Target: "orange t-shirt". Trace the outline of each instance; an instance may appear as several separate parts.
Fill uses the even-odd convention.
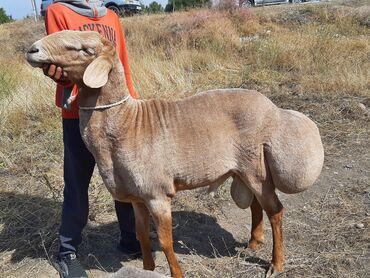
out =
[[[118,17],[114,12],[108,9],[105,16],[98,18],[90,18],[77,13],[65,6],[57,3],[56,3],[49,6],[46,13],[45,21],[46,31],[48,35],[58,31],[67,30],[95,31],[112,42],[115,46],[124,69],[127,87],[132,97],[139,98],[133,87],[130,72],[128,61],[128,56],[125,43],[123,31]],[[63,109],[62,106],[62,95],[64,87],[57,83],[56,98],[56,105],[62,109],[62,117],[73,119],[79,118],[78,96],[71,106],[70,110]],[[77,94],[77,87],[73,86],[74,94]]]

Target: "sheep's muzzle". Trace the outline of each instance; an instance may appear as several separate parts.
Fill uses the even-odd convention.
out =
[[[46,52],[43,48],[39,40],[30,47],[26,54],[26,58],[28,63],[33,67],[43,67],[48,64],[50,64],[50,62],[47,56]]]

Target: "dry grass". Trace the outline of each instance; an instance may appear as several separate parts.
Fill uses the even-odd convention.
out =
[[[370,47],[368,38],[369,30],[363,21],[369,17],[370,11],[363,8],[344,8],[316,6],[307,6],[281,7],[273,9],[257,9],[251,13],[237,10],[230,12],[208,11],[195,11],[188,13],[178,13],[174,15],[161,15],[123,20],[130,48],[130,56],[136,58],[131,61],[137,88],[145,94],[153,95],[159,92],[161,96],[177,95],[217,87],[247,87],[254,86],[277,90],[286,90],[298,92],[333,94],[343,93],[356,94],[369,91],[369,59]]]
[[[326,152],[325,168],[316,189],[294,196],[281,196],[286,207],[286,239],[287,259],[284,277],[366,277],[370,273],[368,244],[369,240],[369,157],[368,153],[370,92],[370,9],[367,1],[346,1],[315,5],[290,5],[242,10],[207,10],[184,12],[174,14],[131,17],[122,20],[126,35],[135,86],[143,97],[178,98],[213,88],[238,87],[259,89],[281,107],[295,109],[307,114],[317,122],[322,134]],[[29,21],[0,25],[0,173],[0,272],[3,277],[50,277],[52,272],[45,261],[55,253],[57,245],[56,240],[62,196],[62,149],[59,111],[53,105],[53,83],[45,78],[41,72],[30,68],[23,59],[23,53],[31,43],[44,35],[43,24]],[[267,228],[267,245],[255,254],[242,248],[248,239],[249,214],[241,213],[230,202],[228,187],[223,187],[212,200],[201,190],[181,193],[174,201],[174,225],[175,247],[187,277],[248,277],[262,274],[271,253],[271,235]],[[120,267],[122,258],[112,261],[112,256],[117,257],[113,246],[118,236],[111,198],[103,187],[100,178],[95,175],[90,190],[91,212],[81,251],[84,263],[89,269],[112,270]],[[162,253],[157,253],[158,271],[168,274],[168,268]],[[364,229],[353,228],[356,223],[364,223]],[[140,260],[129,263],[140,267]]]

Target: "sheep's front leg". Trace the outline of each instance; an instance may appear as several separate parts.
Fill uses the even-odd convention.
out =
[[[165,254],[170,267],[171,275],[172,277],[179,278],[183,277],[182,274],[181,269],[175,256],[173,248],[172,227],[172,223],[171,208],[170,199],[158,199],[150,201],[148,207],[152,215],[157,228],[157,232],[160,245]]]
[[[150,233],[150,215],[148,210],[146,206],[142,203],[133,203],[133,205],[135,216],[136,236],[140,243],[143,259],[143,265],[144,269],[154,271],[155,265],[152,255],[151,250],[151,245],[149,233]]]
[[[263,218],[263,213],[262,208],[258,201],[256,197],[254,197],[251,207],[252,223],[251,238],[249,242],[248,247],[253,250],[257,250],[259,247],[263,242],[264,237]]]

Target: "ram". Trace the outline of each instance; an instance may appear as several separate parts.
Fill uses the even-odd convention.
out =
[[[155,266],[152,256],[149,235],[150,214],[156,225],[160,244],[167,258],[173,278],[183,276],[173,249],[172,233],[171,200],[178,191],[208,186],[216,187],[230,177],[234,180],[231,187],[232,195],[238,206],[244,208],[251,206],[252,216],[252,228],[249,248],[256,249],[263,240],[262,210],[266,211],[272,227],[273,241],[272,264],[265,276],[274,276],[281,271],[284,258],[282,225],[283,207],[275,193],[276,189],[289,194],[301,192],[313,184],[321,172],[324,156],[323,148],[317,126],[308,118],[299,112],[277,108],[268,98],[256,91],[237,89],[212,90],[176,101],[156,100],[139,100],[131,98],[125,86],[123,68],[112,44],[94,32],[63,31],[48,36],[34,43],[26,54],[28,62],[35,67],[42,67],[48,64],[55,64],[63,68],[79,89],[80,121],[80,131],[86,145],[95,158],[101,177],[114,199],[132,203],[135,211],[137,237],[141,243],[144,269],[154,270]]]

